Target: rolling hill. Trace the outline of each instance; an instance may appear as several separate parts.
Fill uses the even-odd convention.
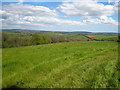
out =
[[[9,48],[4,48],[3,51],[3,62],[2,66],[3,72],[3,88],[107,88],[114,88],[118,87],[118,82],[119,84],[118,77],[119,79],[117,70],[118,66],[117,67],[118,57],[118,50],[117,52],[118,47],[118,43],[116,42],[104,41],[105,42],[94,41],[91,41],[87,42],[70,42],[51,44],[32,46],[21,47]]]

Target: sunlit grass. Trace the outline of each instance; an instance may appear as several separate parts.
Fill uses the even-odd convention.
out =
[[[84,87],[91,88],[96,88],[101,87],[99,88],[112,87],[118,87],[118,77],[116,69],[116,66],[118,58],[118,46],[117,42],[98,42],[93,41],[89,42],[78,42],[60,43],[43,45],[33,46],[23,47],[9,48],[3,49],[3,66],[2,64],[3,70],[3,87],[10,87],[14,86],[22,88],[29,88],[27,87],[34,88],[63,88],[86,88]]]

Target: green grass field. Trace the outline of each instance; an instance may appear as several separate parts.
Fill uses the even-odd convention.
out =
[[[118,35],[106,35],[104,36],[96,37],[92,37],[93,39],[102,40],[118,40]]]
[[[85,36],[77,34],[72,34],[70,35],[65,35],[65,37],[77,39],[87,39]]]
[[[50,44],[34,46],[20,47],[11,48],[7,48],[3,49],[2,74],[3,72],[3,88],[9,87],[24,88],[93,88],[118,87],[118,75],[116,70],[117,66],[118,54],[118,43],[116,42],[105,41],[103,42],[92,41],[88,42],[74,42],[62,43]]]

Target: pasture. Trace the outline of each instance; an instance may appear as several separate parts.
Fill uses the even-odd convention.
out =
[[[62,43],[48,44],[33,46],[19,47],[9,48],[5,48],[3,49],[2,64],[3,83],[3,88],[9,88],[13,87],[18,88],[107,88],[114,88],[118,87],[118,79],[119,79],[117,70],[118,66],[117,64],[118,62],[118,44],[117,42],[105,41],[104,42],[100,41],[85,41],[83,42],[66,42]]]

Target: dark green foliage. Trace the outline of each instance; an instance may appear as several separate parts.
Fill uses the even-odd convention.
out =
[[[61,38],[64,38],[62,37],[57,36],[53,36],[42,34],[34,34],[32,35],[34,40],[34,42],[37,44],[35,45],[44,44],[52,43],[61,42],[65,40]]]
[[[61,36],[57,36],[45,34],[39,34],[41,33],[37,34],[36,33],[34,34],[29,34],[25,35],[27,34],[22,34],[19,32],[20,33],[19,35],[18,32],[15,32],[14,31],[14,35],[13,33],[12,35],[7,33],[3,33],[2,43],[2,47],[5,48],[15,47],[28,46],[35,45],[46,44],[50,43],[63,42],[67,41],[66,38],[65,38]],[[15,34],[15,33],[17,33],[17,35]]]

